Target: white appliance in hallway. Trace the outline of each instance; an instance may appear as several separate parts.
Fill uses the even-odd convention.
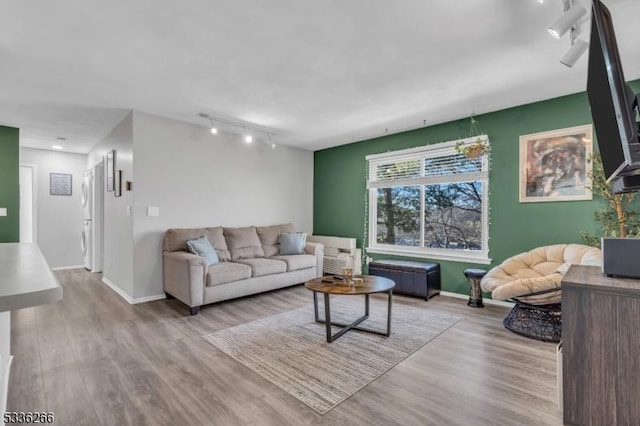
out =
[[[92,170],[87,170],[84,174],[81,189],[81,197],[83,208],[84,220],[92,220],[93,196],[93,186],[94,182]]]
[[[82,232],[81,237],[81,247],[83,259],[83,264],[86,269],[92,270],[93,255],[92,220],[85,220],[83,224]]]
[[[91,218],[91,231],[92,253],[91,272],[101,272],[103,263],[103,214],[104,184],[104,163],[100,162],[92,168],[92,176],[91,195],[92,199]]]

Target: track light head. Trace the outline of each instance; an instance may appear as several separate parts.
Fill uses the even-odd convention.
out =
[[[562,64],[568,67],[572,67],[588,48],[588,43],[580,39],[576,39],[571,47],[563,57],[560,61]]]
[[[586,9],[582,5],[574,4],[548,28],[548,31],[551,36],[559,40],[570,28],[576,24],[579,19],[587,13]]]
[[[245,126],[245,135],[244,139],[246,143],[251,143],[253,142],[253,138],[251,134],[249,133],[247,128]]]
[[[210,132],[215,135],[218,134],[218,130],[215,125],[213,119],[210,119],[211,123],[211,125]]]

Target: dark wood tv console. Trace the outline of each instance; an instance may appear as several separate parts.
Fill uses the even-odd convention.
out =
[[[564,421],[565,425],[640,425],[640,280],[634,279],[611,278],[604,275],[599,267],[573,265],[562,280],[562,305],[563,387]]]

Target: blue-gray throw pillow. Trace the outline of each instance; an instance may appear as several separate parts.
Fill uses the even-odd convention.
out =
[[[213,265],[218,263],[219,261],[217,254],[215,250],[206,236],[203,235],[197,238],[187,240],[187,245],[192,253],[206,258],[209,265]]]
[[[306,233],[300,232],[281,232],[279,235],[279,245],[280,243],[279,252],[280,255],[290,255],[303,254],[306,241]]]

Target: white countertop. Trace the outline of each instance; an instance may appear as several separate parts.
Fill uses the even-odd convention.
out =
[[[0,312],[9,311],[53,302],[63,299],[63,290],[43,256],[38,246],[33,243],[0,243]]]

